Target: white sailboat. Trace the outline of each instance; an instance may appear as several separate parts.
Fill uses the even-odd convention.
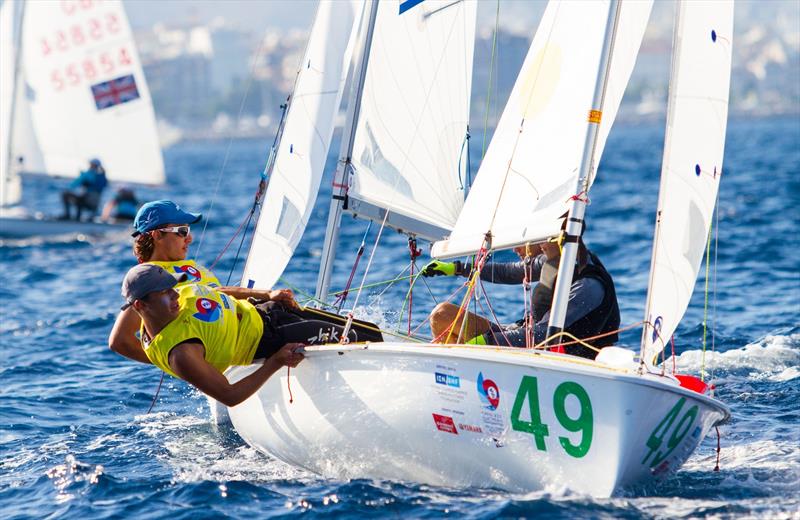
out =
[[[729,409],[706,392],[683,387],[679,379],[654,366],[655,356],[684,313],[695,280],[719,180],[726,123],[732,35],[733,2],[693,1],[678,4],[663,172],[647,314],[659,317],[656,333],[645,328],[640,362],[634,362],[632,352],[612,346],[594,361],[544,350],[390,342],[306,347],[307,359],[289,374],[276,374],[250,399],[226,410],[236,431],[251,445],[282,460],[329,477],[405,480],[447,486],[489,487],[517,491],[564,488],[601,497],[676,472],[711,429],[729,418]],[[572,218],[582,219],[588,190],[635,60],[652,4],[617,0],[549,3],[489,149],[461,213],[451,180],[460,173],[452,166],[458,152],[454,135],[465,130],[466,113],[457,132],[450,129],[463,107],[459,102],[434,106],[452,111],[431,122],[430,109],[390,106],[381,97],[394,80],[423,106],[446,83],[452,101],[468,100],[474,2],[366,2],[352,88],[317,296],[326,296],[340,214],[343,209],[435,241],[434,256],[454,256],[509,247],[559,234],[559,216],[568,209]],[[562,328],[572,270],[560,271],[551,314],[551,330]],[[427,206],[412,181],[418,160],[430,168],[422,190],[441,189],[443,203]],[[451,35],[444,45],[426,45],[413,29]],[[383,33],[393,36],[395,52],[409,51],[407,59],[381,54]],[[269,264],[271,252],[254,244],[247,265]],[[247,285],[270,286],[278,277],[245,274]],[[232,367],[225,375],[235,382],[258,367]],[[437,152],[415,147],[422,125],[432,125],[424,144]],[[565,244],[561,266],[574,262],[574,244]],[[451,58],[460,58],[462,66],[441,76]],[[311,38],[313,43],[321,17],[330,10],[322,3]],[[396,71],[393,63],[414,67]],[[404,81],[419,86],[418,96]]]
[[[26,2],[6,0],[0,6],[0,32],[2,38],[0,126],[2,133],[0,145],[0,235],[17,237],[69,233],[94,233],[122,229],[126,226],[95,222],[57,221],[15,206],[21,201],[20,172],[61,177],[76,177],[92,157],[101,158],[110,181],[155,185],[164,183],[164,168],[150,95],[122,3],[117,0],[97,2]]]

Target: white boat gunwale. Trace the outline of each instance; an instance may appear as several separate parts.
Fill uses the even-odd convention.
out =
[[[716,426],[723,425],[731,419],[730,408],[717,399],[683,387],[667,373],[663,375],[657,372],[649,372],[641,374],[628,370],[614,367],[571,355],[512,347],[490,346],[478,346],[455,344],[432,345],[428,344],[419,345],[396,342],[388,342],[380,343],[366,342],[343,345],[339,343],[305,347],[305,357],[315,357],[327,354],[343,355],[346,353],[371,352],[447,358],[457,357],[534,368],[544,368],[568,374],[577,373],[602,379],[616,380],[649,387],[669,392],[699,401],[705,405],[717,409],[723,414],[723,418],[716,422]],[[519,360],[540,362],[544,361],[547,366],[537,367]]]

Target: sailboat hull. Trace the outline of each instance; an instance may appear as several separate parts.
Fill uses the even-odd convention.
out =
[[[251,446],[291,464],[331,478],[372,478],[418,482],[443,486],[496,488],[518,492],[566,489],[595,496],[609,496],[624,488],[661,478],[681,466],[713,426],[729,418],[728,408],[712,398],[682,388],[671,378],[616,369],[570,356],[515,349],[458,346],[448,347],[385,343],[364,345],[309,347],[307,358],[298,368],[276,374],[251,398],[227,411],[235,429]],[[233,383],[255,370],[257,365],[231,368],[226,374]]]
[[[26,238],[36,236],[81,235],[97,235],[123,232],[131,227],[130,221],[110,222],[63,220],[48,218],[39,218],[31,216],[5,216],[0,216],[0,237],[9,238]]]

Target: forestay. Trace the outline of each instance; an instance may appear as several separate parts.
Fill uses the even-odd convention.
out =
[[[659,198],[646,316],[649,325],[645,327],[643,335],[644,360],[653,362],[673,333],[686,310],[696,282],[712,220],[721,175],[727,119],[733,30],[733,2],[715,0],[680,2],[676,25],[672,73]]]
[[[464,143],[468,128],[477,1],[427,1],[420,3],[394,0],[379,3],[355,136],[352,158],[354,173],[348,195],[350,211],[382,222],[384,209],[389,211],[388,225],[430,240],[440,239],[453,228],[464,201],[464,172],[467,161]]]
[[[433,244],[432,257],[443,258],[472,254],[483,246],[487,234],[491,234],[491,249],[506,248],[556,235],[562,222],[558,217],[567,210],[569,199],[574,193],[589,118],[592,101],[609,5],[608,1],[568,1],[549,3],[458,221],[449,239]],[[652,5],[651,0],[621,4],[594,158],[598,162],[635,62]]]
[[[89,158],[97,157],[102,160],[110,180],[160,185],[164,179],[164,170],[150,96],[128,22],[121,1],[111,0],[105,2],[30,2],[26,4],[22,30],[22,60],[17,112],[15,124],[27,125],[31,130],[27,136],[16,128],[13,153],[24,157],[23,170],[72,177],[85,167]],[[28,151],[37,147],[44,163],[38,166]]]
[[[339,108],[362,10],[362,1],[352,0],[345,2],[320,2],[302,63],[299,71],[269,180],[268,187],[244,272],[242,284],[250,287],[269,288],[278,280],[302,236],[315,202],[334,128],[334,121]]]

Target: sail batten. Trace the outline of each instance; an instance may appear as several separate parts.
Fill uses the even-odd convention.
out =
[[[733,28],[733,1],[701,1],[678,3],[666,133],[649,284],[642,344],[642,359],[652,364],[670,339],[687,308],[698,276],[712,219],[721,177],[727,119]]]

